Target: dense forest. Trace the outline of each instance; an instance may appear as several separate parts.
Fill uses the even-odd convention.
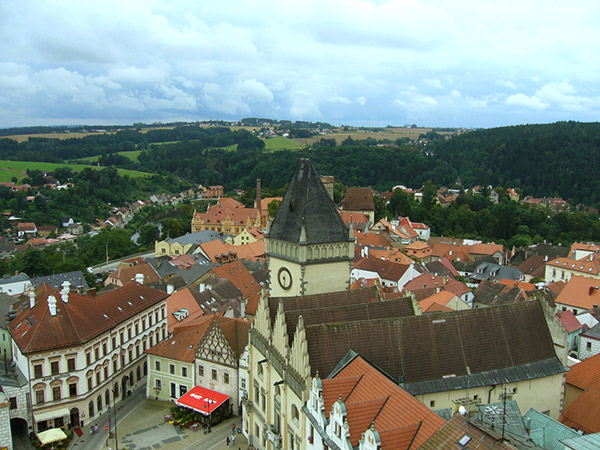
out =
[[[600,201],[600,178],[598,174],[600,155],[600,123],[559,122],[554,124],[513,126],[474,131],[457,136],[450,140],[434,142],[428,149],[434,152],[436,160],[444,161],[458,172],[464,185],[469,186],[477,184],[520,188],[527,194],[539,197],[560,196],[573,204],[581,203],[591,206],[599,207]]]
[[[432,140],[425,145],[412,143],[408,146],[405,140],[384,144],[372,138],[364,141],[348,140],[337,146],[332,139],[323,139],[315,144],[309,154],[320,173],[331,175],[347,186],[372,186],[383,191],[398,183],[420,188],[427,179],[438,185],[469,188],[474,185],[487,185],[519,188],[526,194],[536,196],[560,196],[574,204],[581,203],[596,207],[600,205],[600,180],[596,172],[600,155],[600,123],[559,122],[547,125],[526,125],[471,131],[447,140]],[[40,138],[33,138],[21,143],[8,139],[0,139],[0,159],[55,162],[65,162],[88,156],[98,156],[101,164],[177,176],[202,184],[222,184],[229,190],[253,186],[256,178],[262,178],[265,185],[275,188],[284,185],[299,156],[308,156],[307,150],[266,152],[264,142],[246,130],[234,130],[224,127],[202,127],[189,125],[165,129],[142,130],[131,128],[108,134],[63,140]],[[143,150],[137,162],[115,153],[129,150]],[[294,123],[295,130],[303,123]]]

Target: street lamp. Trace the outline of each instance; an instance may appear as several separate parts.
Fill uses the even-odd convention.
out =
[[[115,441],[115,450],[118,450],[118,443],[117,424],[117,420],[116,411],[117,413],[116,404],[116,399],[115,401],[117,391],[115,387],[113,387],[113,409],[114,419],[115,433],[114,437]],[[110,426],[110,403],[109,405],[109,428]]]

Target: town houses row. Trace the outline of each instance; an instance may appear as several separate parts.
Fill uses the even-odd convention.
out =
[[[99,291],[88,286],[79,272],[31,279],[25,273],[0,280],[0,345],[7,362],[1,384],[0,429],[21,425],[36,433],[49,428],[81,426],[94,420],[137,388],[144,387],[148,399],[176,403],[196,386],[225,395],[233,413],[240,416],[242,430],[256,449],[350,449],[445,448],[439,443],[451,436],[452,444],[477,440],[495,448],[546,448],[541,431],[556,428],[567,442],[600,432],[600,416],[588,410],[600,382],[599,246],[580,242],[569,248],[544,244],[507,251],[497,244],[430,236],[428,225],[397,217],[375,221],[371,189],[351,188],[339,208],[332,202],[328,176],[324,183],[308,159],[301,159],[283,198],[262,199],[259,191],[254,209],[223,196],[207,210],[193,214],[191,234],[156,243],[152,257],[123,259]],[[500,406],[517,414],[522,427],[503,440],[489,411]],[[274,219],[268,217],[268,204],[275,200],[282,202]],[[10,435],[0,433],[1,445],[11,448]]]

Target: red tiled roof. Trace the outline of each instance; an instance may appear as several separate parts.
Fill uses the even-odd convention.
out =
[[[373,424],[380,436],[382,448],[399,450],[417,448],[444,424],[444,420],[385,376],[374,367],[358,356],[331,379],[322,380],[326,414],[330,413],[333,404],[340,396],[345,405],[349,427],[351,444],[356,447],[363,433]]]
[[[592,278],[574,275],[566,284],[555,300],[556,303],[567,305],[578,308],[587,309],[592,309],[594,305],[600,305],[600,280]]]
[[[261,287],[241,261],[234,262],[215,267],[211,270],[220,278],[229,279],[242,294],[243,298],[247,298],[252,294],[260,291]]]
[[[565,311],[559,312],[556,315],[569,334],[583,328],[583,326],[578,320],[573,313],[569,310]]]
[[[570,404],[562,412],[559,421],[565,425],[572,428],[583,431],[585,433],[596,433],[600,432],[600,382],[594,387],[588,389],[582,393]]]
[[[137,274],[144,274],[144,284],[149,284],[162,280],[155,270],[149,263],[144,263],[119,269],[118,269],[108,276],[105,282],[105,285],[112,284],[118,285],[119,281],[124,287],[124,285],[135,282]]]
[[[155,305],[168,297],[167,293],[136,283],[132,283],[125,286],[97,296],[82,295],[72,291],[68,294],[68,303],[64,303],[58,290],[54,290],[44,284],[37,289],[34,309],[28,306],[14,319],[8,324],[14,341],[23,354],[27,354],[47,350],[64,348],[82,344],[112,328],[116,325]],[[50,295],[55,296],[57,311],[55,316],[50,315],[48,301]]]
[[[371,188],[348,188],[345,196],[341,203],[343,210],[360,211],[375,211],[373,192]]]
[[[587,389],[600,379],[600,353],[584,360],[579,363],[572,366],[566,376],[566,382],[583,390]]]

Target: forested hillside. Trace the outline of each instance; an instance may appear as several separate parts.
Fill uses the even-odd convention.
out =
[[[455,137],[448,141],[441,141],[431,144],[436,158],[446,162],[458,172],[464,185],[469,186],[477,184],[520,188],[527,194],[538,196],[559,196],[574,203],[583,203],[587,205],[597,206],[600,201],[600,123],[557,122],[553,124],[512,126],[474,131]]]

